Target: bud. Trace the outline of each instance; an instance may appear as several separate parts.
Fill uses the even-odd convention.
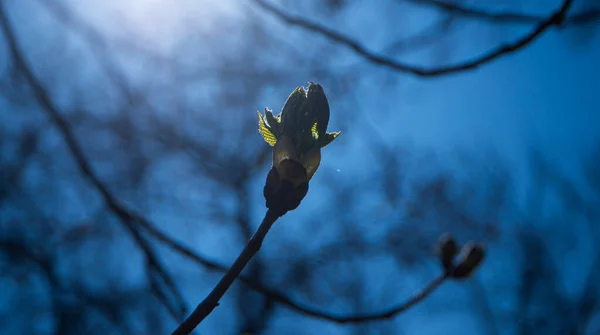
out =
[[[280,215],[298,207],[308,190],[308,183],[315,173],[320,164],[321,158],[321,149],[335,139],[340,132],[330,133],[326,132],[329,120],[330,111],[327,99],[321,85],[310,83],[307,91],[302,87],[296,88],[287,99],[279,115],[275,116],[266,108],[264,118],[259,112],[259,131],[266,142],[273,146],[273,164],[266,181],[264,192],[267,207]]]
[[[441,263],[446,273],[448,273],[453,268],[454,259],[458,252],[458,248],[457,244],[451,235],[445,234],[439,237],[437,248],[437,253],[439,257]]]
[[[469,242],[461,249],[461,258],[458,264],[454,269],[452,273],[452,276],[457,279],[463,279],[469,277],[473,272],[482,262],[485,256],[485,252],[484,247],[473,242]]]

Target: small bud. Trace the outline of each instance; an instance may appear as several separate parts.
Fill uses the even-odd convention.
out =
[[[473,242],[469,242],[461,249],[461,258],[458,264],[454,269],[452,273],[452,276],[457,279],[463,279],[469,277],[473,272],[482,262],[485,255],[484,247]]]
[[[438,241],[437,252],[440,260],[445,271],[448,272],[453,268],[454,259],[458,252],[458,248],[457,244],[451,235],[445,234],[440,237]]]

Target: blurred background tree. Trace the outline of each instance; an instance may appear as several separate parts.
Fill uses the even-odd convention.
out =
[[[270,164],[270,150],[257,132],[256,111],[268,106],[277,112],[293,88],[313,80],[325,86],[332,111],[331,127],[345,132],[324,154],[321,166],[302,205],[276,223],[259,254],[196,334],[598,334],[600,330],[600,231],[600,125],[599,6],[595,1],[511,1],[381,0],[276,1],[142,0],[135,1],[1,0],[0,5],[0,247],[0,333],[6,334],[168,334],[210,290],[255,230],[265,212],[262,186]],[[446,283],[416,307],[382,321],[341,323],[345,316],[374,314],[407,300],[442,272],[433,251],[438,236],[448,231],[460,241],[484,240],[489,254],[482,268],[468,282]]]

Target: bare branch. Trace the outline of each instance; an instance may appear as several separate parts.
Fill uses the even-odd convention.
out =
[[[501,12],[486,11],[486,10],[467,7],[463,5],[439,0],[402,0],[421,5],[434,7],[451,14],[459,15],[463,17],[481,20],[492,23],[507,23],[534,24],[546,20],[543,16],[524,13],[512,12],[507,11]],[[573,15],[565,19],[563,25],[568,25],[585,23],[600,20],[600,8],[594,8]]]
[[[424,288],[406,301],[393,306],[381,311],[371,313],[351,315],[336,315],[332,313],[323,312],[312,309],[307,309],[301,310],[304,314],[340,324],[359,323],[387,320],[392,318],[401,313],[406,311],[422,301],[434,292],[445,280],[449,278],[447,275],[441,275],[432,281]]]
[[[268,210],[256,233],[252,237],[238,257],[219,282],[208,295],[196,308],[191,314],[172,334],[175,335],[186,335],[192,332],[218,305],[220,300],[251,259],[260,249],[267,233],[278,218],[277,214],[270,210]]]
[[[559,10],[538,23],[532,31],[513,42],[508,44],[502,45],[472,59],[453,65],[439,67],[427,68],[421,66],[405,64],[390,58],[370,51],[359,43],[351,38],[331,29],[305,19],[291,15],[263,0],[253,0],[260,6],[272,14],[291,25],[295,25],[322,35],[333,41],[349,47],[372,63],[387,67],[395,71],[407,73],[423,77],[429,77],[440,76],[474,69],[491,62],[504,55],[515,52],[527,46],[540,36],[551,27],[555,25],[559,25],[564,21],[567,11],[574,0],[565,0]]]
[[[270,289],[241,275],[237,279],[250,288],[267,296],[278,303],[301,314],[308,316],[342,324],[347,323],[356,323],[389,319],[400,313],[401,313],[430,295],[447,277],[442,276],[438,277],[430,283],[421,291],[407,301],[400,303],[381,312],[368,314],[344,315],[338,315],[317,309],[310,306],[306,306],[295,301],[281,293]],[[145,226],[152,235],[179,253],[200,264],[210,269],[226,272],[227,268],[215,262],[206,259],[188,248],[177,243],[151,225]],[[141,221],[138,217],[138,222],[149,223],[146,221]]]

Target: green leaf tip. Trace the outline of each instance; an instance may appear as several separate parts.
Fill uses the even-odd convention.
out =
[[[322,148],[328,145],[329,144],[336,138],[341,134],[341,131],[337,131],[339,132],[326,132],[324,137],[319,142],[320,147]]]

